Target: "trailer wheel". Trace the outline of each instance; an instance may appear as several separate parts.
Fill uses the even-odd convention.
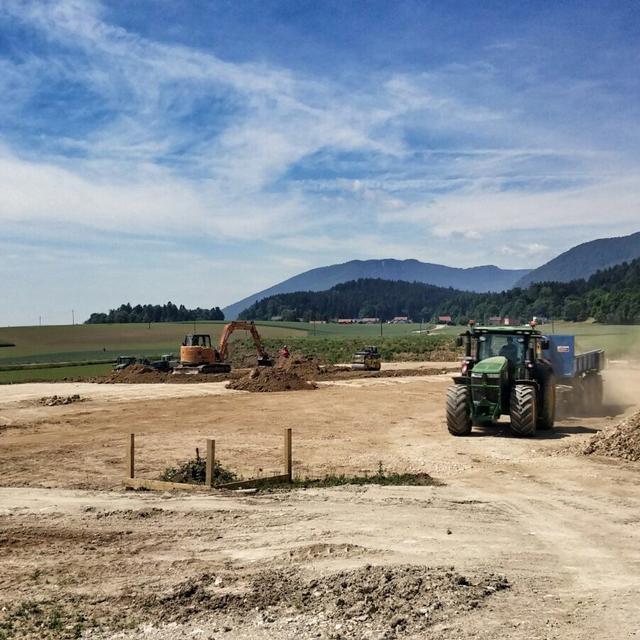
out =
[[[515,385],[511,394],[511,404],[510,408],[511,426],[512,431],[518,435],[523,436],[535,436],[537,419],[537,412],[536,391],[533,386],[525,385]]]
[[[471,431],[472,425],[470,407],[470,399],[469,388],[464,385],[451,385],[447,391],[447,403],[446,407],[447,421],[447,427],[450,434],[456,436],[463,436],[468,435]]]
[[[549,376],[546,381],[541,391],[541,397],[540,408],[537,420],[537,428],[544,430],[552,429],[554,425],[556,409],[556,395],[555,380],[553,376]]]

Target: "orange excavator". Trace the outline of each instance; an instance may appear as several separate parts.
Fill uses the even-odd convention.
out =
[[[180,349],[180,364],[174,368],[173,373],[225,373],[231,371],[231,365],[228,361],[228,346],[231,335],[237,330],[248,331],[251,335],[258,354],[258,366],[273,366],[273,362],[263,347],[259,333],[254,323],[246,321],[232,321],[225,326],[220,338],[218,348],[212,347],[210,334],[190,334],[185,337]]]

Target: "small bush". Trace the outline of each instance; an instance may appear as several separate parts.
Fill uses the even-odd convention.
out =
[[[206,480],[206,460],[202,458],[196,452],[196,457],[188,460],[176,467],[169,467],[161,474],[160,479],[169,482],[195,484],[204,484]],[[213,473],[214,477],[214,484],[223,484],[234,481],[238,478],[235,473],[223,467],[218,460],[215,460]]]

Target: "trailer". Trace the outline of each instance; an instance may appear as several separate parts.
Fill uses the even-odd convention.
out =
[[[589,414],[599,413],[602,409],[603,401],[603,380],[601,374],[606,365],[605,350],[594,350],[577,354],[575,346],[575,337],[571,335],[548,335],[548,348],[543,351],[544,356],[550,361],[556,379],[557,401],[558,408],[561,413],[566,414],[575,412]]]

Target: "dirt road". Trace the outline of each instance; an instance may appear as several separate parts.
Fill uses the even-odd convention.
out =
[[[186,634],[204,638],[522,638],[640,638],[640,465],[573,455],[567,451],[613,418],[566,419],[550,434],[531,440],[512,438],[504,425],[460,440],[448,436],[442,420],[446,375],[323,383],[316,391],[275,394],[231,393],[220,385],[123,387],[101,385],[69,391],[88,398],[86,402],[60,407],[35,406],[35,395],[51,395],[50,390],[25,384],[22,397],[13,387],[0,400],[0,447],[3,463],[0,496],[0,619],[37,637],[114,637],[176,638]],[[153,477],[214,435],[221,462],[247,476],[279,470],[282,428],[294,429],[294,468],[299,475],[374,472],[380,463],[388,470],[427,472],[446,483],[439,487],[345,487],[242,496],[183,495],[127,493],[119,489],[125,436],[132,430],[139,434],[139,474]],[[362,574],[384,564],[391,590],[382,601]],[[412,579],[406,564],[427,572],[417,581],[433,590],[432,598],[402,597]],[[339,570],[344,597],[330,595],[326,582]],[[351,607],[353,594],[375,605],[364,611]],[[381,606],[398,593],[397,616]],[[491,574],[505,575],[510,587],[504,588]],[[626,398],[616,397],[616,411],[624,411]]]

